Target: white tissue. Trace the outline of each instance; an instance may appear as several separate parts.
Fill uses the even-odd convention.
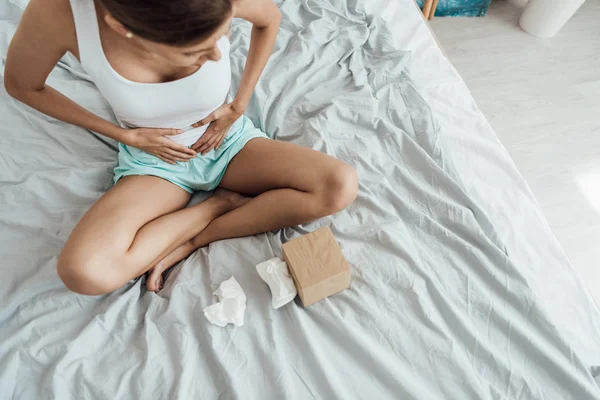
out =
[[[241,287],[234,277],[231,278],[221,283],[220,287],[213,293],[218,297],[219,302],[205,308],[204,313],[205,317],[213,324],[222,327],[226,326],[229,322],[238,327],[243,326],[243,320],[246,308],[246,295]]]
[[[261,279],[267,283],[271,291],[272,297],[272,305],[274,309],[277,309],[293,300],[297,296],[297,291],[293,280],[290,276],[286,262],[278,258],[274,258],[257,265],[256,269]]]

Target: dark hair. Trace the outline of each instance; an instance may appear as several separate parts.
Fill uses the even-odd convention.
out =
[[[134,34],[142,38],[155,42],[172,45],[184,45],[199,41],[211,35],[225,20],[231,12],[231,0],[100,0],[105,9],[118,21]]]

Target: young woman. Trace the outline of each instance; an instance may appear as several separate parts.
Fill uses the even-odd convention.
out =
[[[98,295],[113,291],[132,279],[148,271],[147,288],[157,292],[162,287],[162,272],[198,248],[217,240],[249,235],[304,223],[342,210],[356,198],[358,177],[350,166],[325,154],[292,144],[271,140],[242,115],[273,47],[281,18],[278,8],[268,0],[31,0],[10,45],[5,68],[6,91],[17,99],[46,114],[115,139],[120,143],[114,187],[95,203],[74,229],[58,260],[58,274],[68,288],[81,294]],[[75,55],[111,106],[120,124],[116,125],[84,109],[45,83],[48,74],[67,51]],[[231,78],[229,58],[229,28],[233,17],[246,19],[253,24],[249,52],[237,94],[231,102],[227,101]],[[217,188],[215,194],[201,204],[185,209],[193,191],[210,191]]]

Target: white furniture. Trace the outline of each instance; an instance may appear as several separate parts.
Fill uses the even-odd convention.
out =
[[[579,8],[583,4],[585,0],[530,0],[527,5],[520,19],[520,26],[528,33],[534,36],[542,38],[548,38],[554,36]]]

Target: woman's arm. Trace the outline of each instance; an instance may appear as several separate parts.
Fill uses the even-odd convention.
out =
[[[207,130],[190,148],[204,155],[214,148],[218,149],[232,125],[244,112],[248,105],[259,78],[270,56],[274,46],[282,14],[272,0],[234,0],[233,7],[233,16],[237,18],[244,18],[253,24],[250,46],[247,59],[235,99],[229,104],[225,104],[205,118],[193,125],[195,127],[211,123]]]
[[[246,19],[253,24],[250,46],[248,56],[242,76],[237,94],[232,104],[241,114],[246,109],[259,78],[272,52],[275,42],[281,19],[281,13],[275,4],[270,0],[238,0],[234,2],[234,17]]]
[[[75,28],[68,0],[31,0],[25,11],[9,47],[6,60],[4,83],[8,94],[43,113],[63,121],[83,127],[120,141],[126,138],[126,130],[90,112],[51,87],[45,84],[47,77],[60,59],[66,52],[76,47]]]
[[[77,52],[77,42],[73,18],[69,0],[31,0],[25,11],[9,47],[5,69],[5,88],[10,95],[35,109],[54,118],[94,131],[128,145],[136,147],[154,155],[167,162],[174,164],[178,161],[187,161],[196,156],[196,152],[165,137],[182,132],[176,129],[157,129],[147,128],[125,129],[88,111],[45,83],[49,74],[66,51]]]

